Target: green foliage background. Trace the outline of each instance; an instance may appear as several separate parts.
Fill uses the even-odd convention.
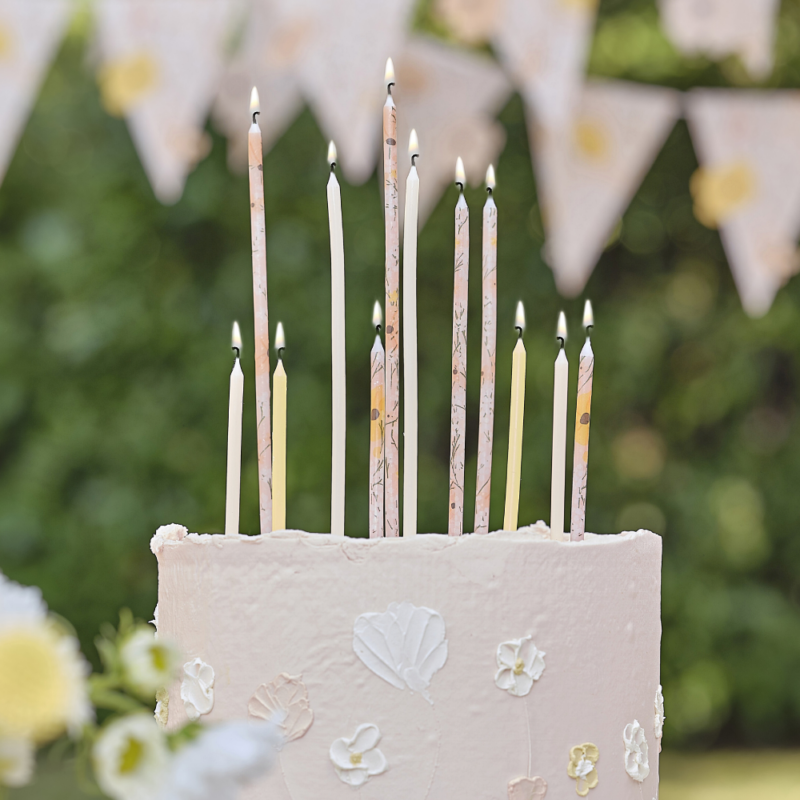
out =
[[[163,208],[153,197],[124,123],[103,112],[87,54],[87,18],[78,19],[45,85],[0,192],[0,569],[21,582],[40,584],[50,605],[74,623],[89,654],[97,627],[125,605],[149,619],[156,598],[156,565],[147,544],[156,526],[176,520],[197,531],[219,531],[223,523],[229,340],[232,319],[240,320],[246,342],[253,341],[247,178],[227,171],[224,141],[215,136],[213,151],[190,178],[183,200]],[[800,513],[794,492],[800,472],[797,389],[800,372],[800,284],[791,281],[765,319],[751,320],[742,311],[717,234],[695,221],[687,183],[698,165],[683,121],[670,136],[587,286],[598,320],[593,342],[597,356],[590,469],[588,527],[601,533],[648,526],[664,536],[663,659],[668,744],[786,743],[800,736]],[[330,489],[330,293],[324,138],[306,111],[266,158],[270,317],[286,325],[289,386],[288,524],[315,532],[327,530]],[[553,336],[558,309],[565,308],[573,335],[567,350],[576,373],[582,299],[563,301],[542,258],[543,234],[521,100],[514,96],[501,115],[509,140],[498,166],[500,326],[492,526],[502,525],[514,305],[523,298],[528,312],[528,375],[521,522],[548,517]],[[454,189],[446,195],[421,233],[419,257],[420,415],[420,530],[446,531]],[[348,420],[347,525],[350,535],[366,534],[370,315],[383,286],[383,224],[379,183],[375,177],[362,187],[343,185],[347,271]],[[697,85],[749,85],[736,58],[717,64],[680,58],[661,33],[651,0],[602,0],[590,65],[591,73],[689,89]],[[476,463],[481,288],[474,267],[471,286],[466,521],[471,526]],[[241,530],[258,532],[252,351],[244,351],[247,380]],[[800,86],[800,2],[783,0],[772,86]],[[481,190],[466,193],[473,212],[473,265],[479,264]],[[422,3],[416,25],[447,37],[428,3]]]

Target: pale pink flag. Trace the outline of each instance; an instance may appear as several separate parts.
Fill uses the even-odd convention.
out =
[[[501,60],[515,80],[526,102],[533,110],[540,123],[552,126],[565,124],[573,113],[579,98],[594,27],[598,0],[506,0],[500,6],[494,41]]]
[[[0,121],[0,181],[4,177],[37,96],[41,84],[61,41],[73,7],[70,0],[4,0],[0,5]]]
[[[691,91],[686,98],[686,113],[700,166],[691,183],[696,216],[708,226],[718,228],[744,308],[752,316],[761,316],[768,311],[778,290],[800,267],[796,243],[800,234],[800,91],[761,92],[738,90],[701,90]]]
[[[529,124],[539,198],[546,235],[545,257],[554,272],[558,291],[567,296],[575,296],[583,289],[611,234],[634,195],[680,113],[680,94],[672,90],[623,82],[591,81],[584,86],[573,119],[562,127],[537,126],[534,114],[530,114]]]
[[[163,203],[174,203],[181,197],[188,174],[207,153],[209,145],[204,126],[223,71],[226,45],[230,36],[234,9],[239,6],[231,0],[101,0],[95,6],[97,43],[100,60],[98,74],[102,101],[109,112],[125,118],[145,170],[156,195]]]
[[[457,157],[462,156],[468,181],[473,185],[481,185],[489,164],[496,161],[505,144],[505,131],[495,118],[509,98],[512,88],[502,71],[492,59],[435,40],[426,36],[416,36],[409,39],[399,56],[394,58],[397,80],[394,92],[398,108],[398,170],[400,189],[400,209],[404,208],[405,181],[410,167],[408,144],[411,129],[416,128],[419,137],[420,155],[417,164],[420,176],[419,220],[422,225],[449,186],[453,186],[453,170]]]
[[[773,49],[777,16],[781,0],[659,0],[661,21],[666,33],[679,50],[687,55],[703,54],[717,60],[732,54],[738,55],[751,75],[756,78],[765,78],[771,73],[773,66]]]

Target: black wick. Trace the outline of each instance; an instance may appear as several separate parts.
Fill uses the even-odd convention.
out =
[[[257,124],[257,116],[261,113],[260,110],[255,110],[252,116],[253,120],[253,124]]]

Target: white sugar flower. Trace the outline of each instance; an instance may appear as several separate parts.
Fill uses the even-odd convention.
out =
[[[648,748],[644,730],[635,719],[634,722],[626,726],[623,733],[623,738],[625,745],[625,768],[630,777],[637,781],[642,782],[649,775]]]
[[[102,791],[114,800],[153,800],[160,792],[168,772],[170,756],[165,736],[149,713],[137,713],[114,720],[102,730],[94,745],[92,753],[95,775]]]
[[[659,743],[659,749],[663,733],[663,727],[666,719],[664,709],[664,699],[662,685],[658,685],[654,703],[655,707],[655,715],[654,720],[655,736]]]
[[[0,738],[0,786],[19,787],[26,785],[30,780],[33,774],[35,761],[35,748],[31,742],[23,739],[6,739]]]
[[[496,685],[513,696],[522,697],[529,693],[535,681],[540,678],[545,668],[544,657],[545,653],[537,649],[531,640],[531,635],[521,639],[513,640],[502,643],[498,646],[496,655],[498,668],[495,678]]]
[[[153,628],[140,626],[125,638],[120,647],[120,655],[127,684],[138,694],[148,697],[154,697],[157,691],[171,683],[175,676],[180,660],[178,649],[169,642],[157,639]]]
[[[277,753],[283,742],[278,726],[275,722],[247,720],[227,722],[204,729],[200,735],[177,752],[169,771],[169,776],[159,796],[159,800],[235,800],[242,786],[258,778],[273,766]]]
[[[351,739],[343,738],[337,739],[330,747],[330,758],[338,775],[342,781],[352,786],[361,786],[371,777],[383,773],[387,767],[387,762],[383,754],[377,747],[381,737],[379,729],[374,724],[361,724]]]
[[[47,607],[42,598],[41,591],[36,587],[22,586],[10,580],[0,572],[0,628],[12,625],[29,624],[44,621],[47,615]]]
[[[184,674],[180,692],[188,718],[193,721],[198,720],[200,716],[210,713],[214,705],[214,688],[215,674],[213,668],[198,658],[183,665]]]

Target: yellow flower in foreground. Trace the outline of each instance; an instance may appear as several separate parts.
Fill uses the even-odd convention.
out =
[[[21,739],[6,739],[0,738],[0,786],[20,787],[25,785],[29,782],[33,775],[35,760],[35,751],[31,742]]]
[[[77,641],[47,620],[28,625],[20,624],[0,627],[0,737],[31,740],[40,743],[56,738],[66,730],[75,733],[91,716],[91,707],[88,701],[85,679],[89,669],[79,650]]]
[[[120,655],[127,684],[138,694],[148,698],[155,697],[158,690],[169,685],[176,678],[180,663],[180,654],[176,647],[169,642],[157,639],[153,628],[141,625],[125,638],[120,647]]]
[[[596,765],[599,755],[599,749],[593,743],[586,743],[581,745],[573,747],[570,752],[570,760],[567,770],[569,777],[576,780],[576,791],[579,796],[585,797],[589,791],[597,786],[599,780]]]
[[[716,228],[752,200],[756,193],[757,177],[751,165],[744,161],[739,161],[712,167],[698,169],[691,178],[690,189],[694,202],[694,214],[701,223],[710,228]]]
[[[113,61],[101,68],[98,78],[103,105],[110,115],[121,117],[156,86],[158,78],[157,64],[149,54],[143,52]]]

